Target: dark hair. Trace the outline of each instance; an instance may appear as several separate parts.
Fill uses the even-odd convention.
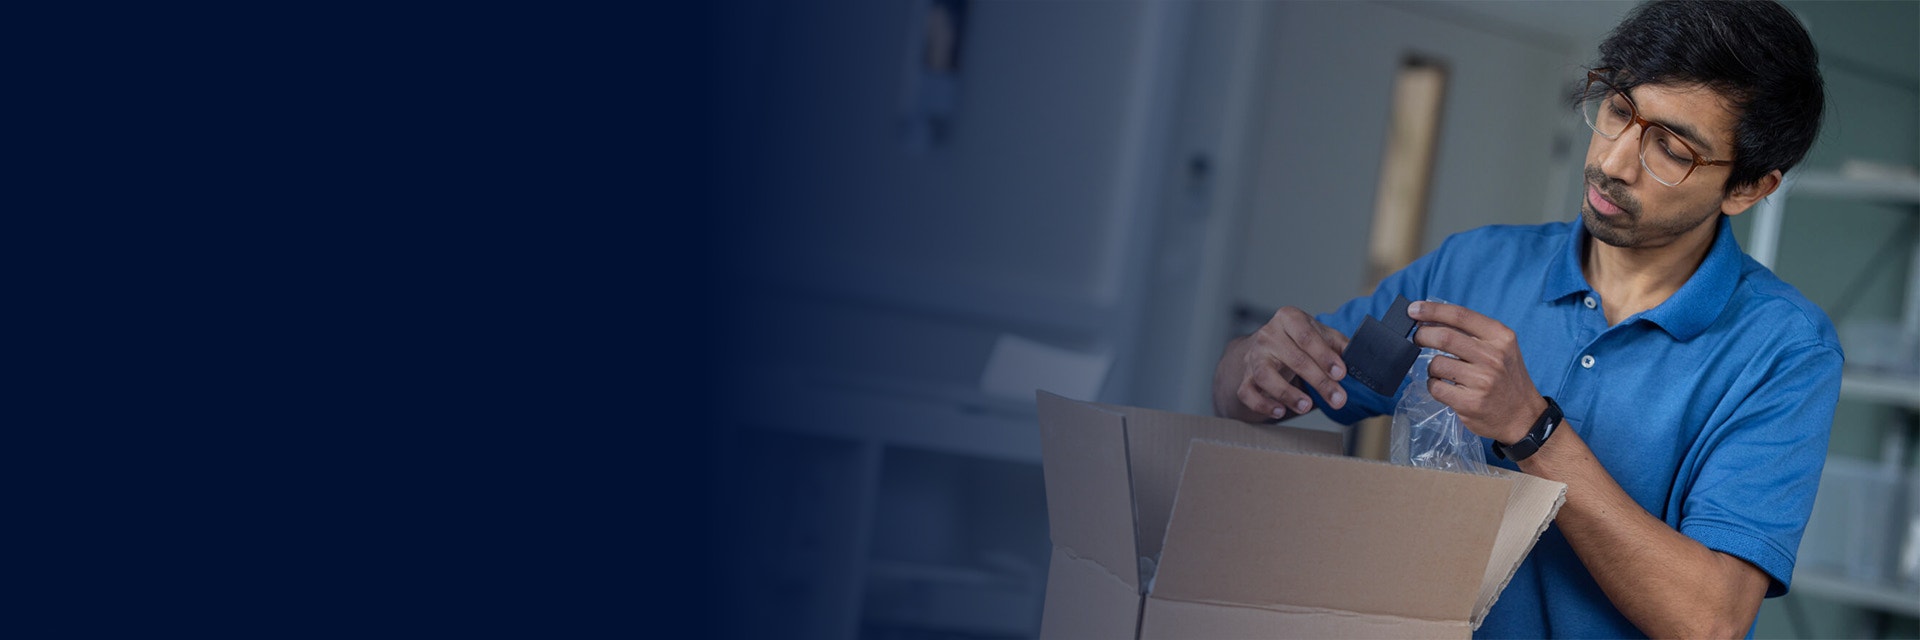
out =
[[[1790,11],[1774,1],[1677,0],[1649,2],[1632,10],[1599,47],[1599,67],[1615,69],[1614,84],[1624,91],[1641,84],[1698,84],[1714,90],[1729,100],[1738,119],[1734,137],[1733,166],[1723,191],[1754,183],[1774,169],[1786,171],[1802,160],[1818,135],[1824,104],[1824,85],[1818,66],[1818,54],[1806,30]]]

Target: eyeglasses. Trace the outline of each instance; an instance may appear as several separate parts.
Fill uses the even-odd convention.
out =
[[[1635,123],[1642,127],[1639,154],[1643,167],[1660,183],[1672,187],[1682,182],[1696,169],[1703,166],[1728,166],[1732,161],[1703,160],[1689,143],[1666,127],[1642,118],[1633,102],[1604,78],[1601,72],[1609,70],[1588,71],[1586,88],[1581,95],[1581,112],[1586,123],[1597,133],[1610,140],[1616,139]]]

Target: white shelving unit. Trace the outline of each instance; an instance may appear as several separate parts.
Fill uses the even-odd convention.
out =
[[[756,575],[735,581],[746,586],[735,596],[771,603],[757,608],[790,628],[749,620],[735,622],[740,637],[848,638],[963,637],[1020,638],[1037,634],[1045,575],[1046,530],[1035,402],[996,396],[968,388],[844,371],[770,366],[743,369],[743,379],[780,381],[759,389],[753,403],[731,403],[719,416],[757,450],[734,456],[751,479],[742,526],[753,528],[761,545],[781,551],[776,557],[753,558]]]
[[[1884,583],[1865,583],[1843,576],[1816,570],[1797,570],[1794,577],[1794,588],[1857,605],[1913,617],[1920,617],[1920,589],[1902,588],[1897,585]]]
[[[730,419],[743,423],[762,422],[771,428],[845,440],[1033,464],[1041,462],[1036,403],[1030,398],[1016,399],[991,395],[969,388],[899,380],[852,373],[776,367],[753,368],[751,379],[785,381],[764,391],[764,403],[733,405],[722,409]],[[769,418],[764,413],[769,406],[793,419]]]
[[[1768,268],[1775,268],[1787,199],[1797,196],[1822,196],[1830,198],[1912,205],[1920,205],[1920,179],[1854,178],[1832,171],[1804,171],[1788,175],[1778,193],[1758,204],[1749,254]],[[1920,251],[1916,251],[1909,268],[1908,288],[1902,318],[1902,330],[1907,336],[1920,335]]]
[[[1800,171],[1786,177],[1780,192],[1757,206],[1750,255],[1769,268],[1775,268],[1787,201],[1792,198],[1807,196],[1910,206],[1910,213],[1920,215],[1920,179],[1862,178],[1831,171]],[[1795,571],[1794,587],[1798,590],[1865,608],[1920,618],[1920,586],[1887,580],[1865,581],[1822,567],[1804,567]],[[1920,376],[1850,367],[1843,374],[1841,391],[1842,397],[1899,407],[1909,411],[1920,411]],[[1910,264],[1901,321],[1901,333],[1909,343],[1920,334],[1920,241],[1916,241],[1916,249]]]
[[[1911,410],[1920,410],[1920,382],[1911,377],[1863,370],[1855,370],[1843,373],[1841,392],[1843,396],[1898,406]]]
[[[1920,212],[1920,179],[1857,178],[1830,171],[1803,171],[1788,175],[1778,194],[1765,200],[1757,207],[1750,252],[1756,261],[1775,269],[1787,200],[1798,196],[1819,196],[1828,198],[1910,205]],[[1842,396],[1900,406],[1910,409],[1920,409],[1920,376],[1897,374],[1850,368],[1843,376]],[[1917,241],[1909,269],[1901,323],[1902,336],[1920,336],[1920,241]]]

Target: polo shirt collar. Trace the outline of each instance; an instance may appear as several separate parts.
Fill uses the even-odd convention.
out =
[[[1736,287],[1745,257],[1733,234],[1729,217],[1723,214],[1715,222],[1718,226],[1715,239],[1703,261],[1686,283],[1668,299],[1643,315],[1644,319],[1654,322],[1680,341],[1690,340],[1703,332],[1720,316]]]
[[[1702,333],[1717,319],[1730,299],[1737,283],[1745,257],[1734,236],[1727,216],[1721,215],[1715,222],[1717,229],[1715,239],[1703,261],[1683,286],[1664,302],[1643,314],[1642,319],[1652,322],[1680,341],[1690,340]],[[1584,277],[1582,250],[1589,238],[1582,222],[1577,218],[1570,222],[1574,232],[1563,236],[1566,240],[1547,269],[1542,288],[1541,301],[1554,302],[1569,296],[1591,292],[1591,287]]]
[[[1573,232],[1562,235],[1565,243],[1555,254],[1546,271],[1542,288],[1541,302],[1554,302],[1570,296],[1589,293],[1592,289],[1584,277],[1582,249],[1586,243],[1587,234],[1580,218],[1576,217],[1570,224]]]

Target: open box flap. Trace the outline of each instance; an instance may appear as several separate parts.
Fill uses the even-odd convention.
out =
[[[1190,448],[1169,525],[1159,572],[1149,599],[1289,610],[1320,610],[1466,624],[1471,620],[1515,480],[1395,466],[1377,462],[1260,449],[1198,440]]]
[[[1501,468],[1494,467],[1493,471],[1513,481],[1506,504],[1505,513],[1481,586],[1472,621],[1472,629],[1478,629],[1498,597],[1564,503],[1567,489],[1565,484]]]
[[[1161,555],[1162,542],[1191,442],[1197,438],[1271,449],[1338,455],[1342,451],[1343,434],[1336,432],[1251,424],[1232,420],[1096,403],[1098,407],[1123,414],[1125,418],[1137,529],[1138,552],[1142,557],[1157,558]]]
[[[1133,589],[1134,594],[1141,594],[1131,479],[1129,475],[1125,418],[1123,413],[1041,392],[1037,400],[1044,463],[1042,467],[1048,508],[1050,536],[1057,551],[1063,550],[1074,558],[1094,563]]]
[[[1063,547],[1054,546],[1046,580],[1045,604],[1039,637],[1043,640],[1093,638],[1129,639],[1135,637],[1142,598],[1137,588],[1127,584],[1101,566],[1089,560],[1075,557]]]
[[[1136,635],[1143,590],[1135,534],[1135,526],[1124,413],[1042,392],[1037,397],[1044,464],[1042,465],[1053,548],[1040,633],[1042,638],[1131,638]]]

